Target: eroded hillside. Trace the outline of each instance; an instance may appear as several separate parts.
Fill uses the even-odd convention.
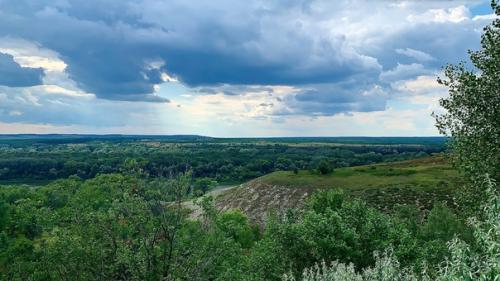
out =
[[[240,209],[254,222],[263,225],[269,212],[281,213],[290,208],[302,207],[307,197],[317,190],[333,188],[340,188],[352,197],[359,198],[384,211],[389,211],[398,204],[406,204],[415,205],[422,210],[429,210],[435,202],[445,202],[452,207],[456,207],[453,197],[453,192],[457,184],[457,172],[440,156],[435,156],[415,160],[345,168],[338,169],[327,175],[320,175],[310,171],[301,171],[297,174],[287,171],[275,172],[248,182],[219,194],[215,200],[217,208],[221,210]]]

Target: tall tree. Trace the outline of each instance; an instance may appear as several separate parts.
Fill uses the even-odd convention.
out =
[[[484,28],[484,32],[481,38],[481,49],[477,51],[469,51],[470,60],[472,67],[464,62],[457,65],[447,65],[444,72],[445,78],[437,81],[449,89],[449,97],[440,100],[440,104],[446,111],[442,114],[434,114],[437,122],[437,126],[441,133],[451,136],[451,142],[454,160],[460,170],[471,179],[487,174],[498,182],[500,174],[500,17],[500,8],[498,0],[493,0],[491,4],[496,16],[494,22]]]

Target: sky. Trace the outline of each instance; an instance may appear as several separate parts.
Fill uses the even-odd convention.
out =
[[[208,1],[160,0],[0,0],[0,133],[167,134],[194,134],[221,137],[325,136],[438,136],[431,113],[440,111],[438,99],[447,96],[447,91],[435,81],[446,64],[465,60],[469,49],[478,50],[482,28],[495,18],[487,1],[447,1],[417,0],[413,1],[305,0],[214,0]]]

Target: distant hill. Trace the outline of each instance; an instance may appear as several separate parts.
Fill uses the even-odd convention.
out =
[[[9,144],[55,144],[78,143],[85,143],[97,141],[114,142],[154,141],[177,142],[203,142],[212,140],[214,138],[197,135],[122,135],[118,134],[100,135],[63,134],[0,134],[0,143]]]
[[[324,143],[354,145],[442,145],[446,142],[447,138],[443,137],[281,137],[259,138],[219,138],[197,135],[132,135],[110,134],[106,135],[82,134],[0,134],[0,144],[55,144],[78,143],[85,143],[97,141],[114,142],[154,141],[167,142],[204,142],[227,143],[266,143],[279,144]]]
[[[213,138],[217,141],[242,142],[258,142],[263,141],[277,143],[324,143],[347,144],[378,144],[383,145],[406,144],[415,144],[428,145],[443,144],[447,141],[446,137],[437,136],[433,137],[375,137],[366,136],[362,137],[280,137],[258,138]]]
[[[346,194],[355,198],[361,198],[373,206],[384,211],[389,211],[397,204],[409,204],[418,206],[423,211],[428,210],[437,202],[446,202],[452,207],[456,207],[452,194],[458,183],[458,173],[440,156],[433,156],[414,160],[337,169],[329,175],[314,174],[308,171],[301,171],[297,174],[287,171],[274,172],[241,185],[226,192],[216,198],[216,205],[220,210],[240,209],[246,213],[252,221],[263,224],[269,211],[282,212],[290,208],[301,207],[306,198],[316,191],[337,188],[344,190]]]

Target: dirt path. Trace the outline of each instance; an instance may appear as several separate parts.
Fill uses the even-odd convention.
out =
[[[194,201],[198,199],[198,201],[201,197],[198,198],[194,199],[183,202],[182,205],[184,207],[192,210],[191,214],[189,216],[190,219],[196,219],[201,215],[202,211],[202,210],[199,206],[194,203]],[[240,186],[241,185],[233,185],[229,186],[225,185],[223,186],[219,186],[210,191],[206,193],[202,196],[203,197],[211,196],[215,198],[220,195],[227,191]]]

